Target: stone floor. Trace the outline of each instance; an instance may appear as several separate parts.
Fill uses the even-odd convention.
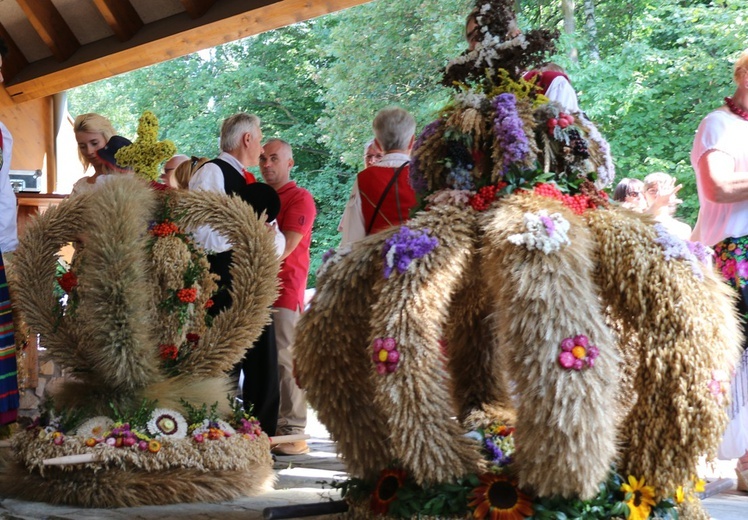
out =
[[[339,499],[339,493],[329,487],[329,482],[345,478],[344,467],[326,430],[311,413],[307,431],[312,437],[309,442],[312,449],[309,454],[289,457],[277,457],[275,468],[278,478],[274,491],[255,497],[250,497],[214,504],[201,503],[114,509],[85,509],[3,498],[0,489],[0,519],[15,520],[189,520],[245,520],[295,518],[300,516],[284,516],[285,511],[281,509],[268,510],[267,508],[281,508],[291,505],[314,504]],[[748,494],[735,491],[734,464],[726,461],[711,465],[702,464],[700,474],[708,481],[707,494],[714,493],[703,500],[704,505],[714,520],[748,520]],[[337,515],[304,516],[312,520],[333,520]]]

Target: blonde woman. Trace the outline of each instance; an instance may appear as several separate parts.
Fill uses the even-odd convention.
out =
[[[644,181],[645,188],[644,193],[648,207],[647,211],[653,215],[656,221],[662,224],[673,235],[684,240],[690,240],[692,232],[691,227],[686,223],[679,220],[674,217],[677,206],[684,202],[676,195],[683,185],[676,185],[677,180],[672,176],[663,172],[656,172],[645,176]]]
[[[189,181],[197,170],[210,159],[206,157],[198,157],[192,156],[189,160],[181,163],[174,169],[174,179],[176,180],[177,188],[182,189],[189,189]]]
[[[81,193],[93,189],[98,178],[108,172],[106,166],[97,153],[101,149],[105,147],[109,141],[116,133],[111,123],[106,117],[93,113],[88,113],[77,116],[73,125],[78,148],[78,154],[85,173],[92,166],[94,170],[93,175],[81,178],[73,186],[71,194]]]

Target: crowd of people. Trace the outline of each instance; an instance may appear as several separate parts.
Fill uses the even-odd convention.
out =
[[[174,189],[204,190],[238,195],[270,215],[269,232],[274,233],[280,266],[280,294],[273,308],[272,320],[233,374],[243,373],[242,399],[251,404],[267,433],[283,435],[305,432],[307,407],[303,390],[297,386],[293,372],[294,328],[304,308],[312,229],[316,215],[314,197],[291,178],[294,162],[292,144],[276,137],[264,141],[259,118],[253,115],[240,112],[226,119],[220,130],[220,154],[213,159],[179,154],[164,163],[161,181]],[[681,186],[673,176],[663,172],[650,173],[644,179],[622,178],[611,196],[623,208],[649,216],[683,241],[698,241],[713,248],[715,265],[739,294],[739,309],[748,339],[748,148],[744,142],[748,131],[748,49],[734,62],[735,93],[700,122],[693,144],[691,162],[695,172],[700,208],[695,228],[675,218]],[[364,169],[356,175],[340,224],[341,246],[350,245],[366,236],[405,222],[417,201],[409,180],[408,166],[416,131],[415,117],[399,107],[388,107],[378,112],[372,123],[373,139],[364,145]],[[75,119],[74,128],[81,164],[94,172],[75,183],[71,196],[95,189],[111,175],[130,171],[116,162],[115,153],[132,142],[117,134],[108,118],[97,114],[82,114]],[[719,457],[738,460],[737,472],[740,489],[748,491],[748,350],[734,376],[730,421]],[[13,421],[18,404],[17,386],[10,384],[16,371],[13,344],[8,289],[0,258],[0,425]],[[6,258],[17,246],[15,203],[8,176],[13,141],[10,132],[0,121],[0,249]],[[209,254],[210,269],[220,277],[221,292],[214,297],[213,315],[231,305],[231,243],[207,226],[193,231],[194,238]],[[561,103],[570,112],[580,111],[569,77],[559,66],[549,63],[525,75],[525,79],[537,81],[546,96]],[[275,454],[294,455],[310,451],[304,440],[274,446]],[[474,21],[468,18],[465,34],[471,49],[480,44]],[[247,168],[258,166],[263,182],[259,182]],[[0,57],[7,51],[0,40]]]
[[[264,429],[272,435],[296,435],[305,433],[307,409],[304,392],[296,383],[293,372],[293,343],[295,326],[304,309],[306,285],[310,262],[311,231],[317,213],[312,195],[290,178],[294,162],[291,143],[275,138],[264,141],[259,117],[240,112],[223,121],[220,133],[220,154],[214,159],[176,154],[164,163],[159,181],[173,189],[204,190],[239,196],[259,212],[267,213],[269,231],[274,234],[277,254],[281,264],[279,275],[280,293],[273,307],[272,320],[230,375],[239,383],[242,399],[258,418]],[[416,124],[414,117],[402,108],[393,107],[380,111],[374,119],[373,130],[375,138],[365,146],[365,168],[358,176],[346,211],[341,222],[342,243],[349,243],[406,220],[415,204],[415,194],[408,181],[409,153],[414,141]],[[117,151],[133,143],[117,133],[109,120],[102,115],[89,113],[78,116],[73,124],[83,170],[93,169],[93,173],[75,182],[71,197],[93,190],[118,174],[132,173],[131,169],[116,160]],[[218,289],[208,314],[215,316],[230,305],[232,243],[207,225],[190,231],[196,242],[207,252],[211,271],[218,276]],[[306,441],[299,440],[275,445],[272,452],[281,455],[297,455],[310,451]],[[258,166],[263,182],[258,182],[250,169]]]

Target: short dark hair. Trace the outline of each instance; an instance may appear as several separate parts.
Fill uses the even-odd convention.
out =
[[[4,56],[7,55],[8,51],[8,48],[5,42],[1,37],[0,39],[0,56]]]

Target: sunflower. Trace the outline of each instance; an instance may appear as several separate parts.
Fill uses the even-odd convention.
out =
[[[629,509],[629,514],[626,520],[645,520],[649,517],[652,507],[655,506],[654,495],[654,487],[644,485],[645,479],[638,480],[633,476],[629,475],[628,480],[628,484],[622,484],[620,489],[625,493],[630,496],[625,502]]]
[[[473,498],[469,505],[474,510],[473,515],[474,519],[507,520],[518,520],[532,516],[533,510],[530,498],[519,490],[508,478],[494,474],[487,474],[480,477],[482,484],[474,489],[472,493]]]
[[[391,469],[385,469],[381,474],[371,497],[371,508],[374,513],[382,515],[387,514],[390,505],[397,497],[397,492],[403,485],[405,481],[406,475],[403,470]]]

